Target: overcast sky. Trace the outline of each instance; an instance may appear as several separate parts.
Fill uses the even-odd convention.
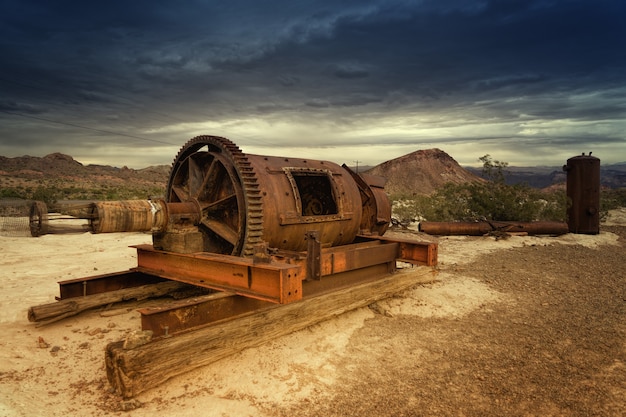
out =
[[[374,165],[420,149],[441,148],[463,165],[479,165],[478,158],[486,154],[512,165],[563,165],[568,157],[591,151],[606,164],[626,161],[626,0],[389,0],[369,1],[149,0],[99,1],[1,0],[0,13],[0,156],[42,156],[54,152],[68,153],[84,164],[95,163],[138,168],[158,164],[170,164],[182,144],[200,134],[226,136],[247,153],[322,159],[349,164]]]

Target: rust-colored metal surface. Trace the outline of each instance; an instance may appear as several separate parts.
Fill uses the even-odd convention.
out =
[[[89,229],[95,233],[152,231],[154,246],[165,251],[181,253],[205,252],[246,257],[253,257],[255,246],[262,244],[278,250],[305,251],[308,246],[306,233],[316,232],[321,246],[338,246],[352,243],[358,233],[380,236],[387,230],[391,216],[391,205],[384,191],[384,178],[355,173],[347,167],[327,161],[245,154],[233,143],[225,138],[214,136],[198,136],[183,146],[174,161],[164,200],[141,200],[94,202],[82,208],[78,217],[89,219]],[[47,231],[46,210],[37,206],[30,217],[35,236]]]
[[[563,222],[547,222],[543,221],[531,222],[512,222],[483,221],[479,222],[420,222],[419,229],[422,232],[433,235],[469,235],[480,236],[494,232],[523,233],[530,235],[560,235],[568,233],[568,225]]]
[[[208,288],[216,289],[276,303],[288,303],[302,299],[303,294],[303,281],[324,280],[328,277],[350,271],[356,271],[373,266],[384,265],[385,274],[395,271],[396,259],[420,265],[434,266],[437,262],[437,247],[435,243],[412,242],[407,240],[389,239],[374,239],[362,236],[362,242],[332,247],[322,248],[318,251],[306,252],[279,251],[270,256],[267,261],[259,262],[254,259],[225,255],[204,253],[182,254],[156,250],[150,245],[137,246],[138,262],[137,270],[149,274]]]
[[[196,327],[234,318],[250,312],[276,305],[274,303],[224,292],[220,292],[200,297],[195,297],[169,304],[162,307],[143,308],[138,310],[141,315],[142,330],[152,330],[154,337],[167,336]]]
[[[377,239],[383,242],[396,243],[398,248],[395,258],[399,261],[410,263],[415,265],[432,266],[436,266],[438,262],[438,247],[437,243],[431,242],[424,242],[398,238],[377,237]],[[371,239],[371,237],[365,236],[358,236],[362,239]]]
[[[391,221],[391,204],[387,195],[384,190],[384,186],[386,182],[386,178],[360,173],[356,173],[348,168],[345,164],[341,166],[351,174],[359,189],[361,195],[362,209],[362,215],[360,229],[360,234],[365,234],[382,236],[388,228]]]
[[[568,199],[567,210],[567,219],[569,231],[573,233],[588,234],[598,234],[600,225],[599,217],[600,207],[600,159],[592,156],[590,151],[589,155],[584,154],[568,159],[566,164],[562,169],[567,173],[566,190]]]
[[[301,280],[303,275],[299,266],[282,263],[255,263],[253,259],[217,254],[206,253],[184,254],[156,250],[150,245],[136,246],[137,250],[138,265],[137,270],[144,273],[207,288],[232,292],[250,297],[277,303],[287,303],[296,301],[302,298]]]
[[[60,290],[60,299],[64,300],[69,298],[97,294],[161,282],[166,280],[164,278],[131,270],[122,272],[98,275],[59,282]]]
[[[256,172],[261,172],[265,175],[257,175],[263,201],[263,230],[262,239],[271,247],[287,250],[302,251],[307,249],[307,243],[304,237],[308,231],[317,231],[321,245],[337,246],[351,243],[359,231],[362,211],[359,189],[349,173],[338,165],[327,161],[322,161],[249,155],[249,161]]]
[[[205,296],[197,297],[168,304],[167,306],[139,309],[141,316],[142,330],[152,330],[154,337],[163,337],[174,336],[178,333],[225,320],[229,320],[266,309],[274,308],[278,305],[274,303],[242,296],[227,292],[221,292]],[[390,265],[384,263],[363,268],[330,275],[327,279],[308,281],[303,282],[303,299],[309,298],[341,289],[376,280],[386,276],[391,272]]]
[[[191,140],[182,148],[174,162],[166,194],[166,202],[196,202],[202,211],[198,229],[204,236],[203,251],[245,257],[253,257],[255,245],[262,244],[282,250],[302,251],[307,249],[306,232],[317,231],[322,246],[336,246],[351,243],[361,230],[378,234],[383,234],[389,222],[391,210],[382,186],[384,181],[371,176],[362,177],[343,167],[329,161],[244,154],[236,145],[227,139],[214,136],[199,136]],[[170,223],[169,233],[177,233],[176,227]],[[163,250],[173,250],[165,245]]]
[[[131,200],[127,201],[105,201],[93,203],[90,224],[91,229],[93,233],[130,232],[149,231],[158,223],[156,214],[163,212],[156,205],[149,201],[145,200]]]
[[[385,178],[352,172],[348,167],[326,161],[245,154],[229,139],[213,136],[198,136],[184,145],[174,160],[164,199],[89,203],[74,207],[78,217],[88,219],[92,233],[123,232],[153,232],[153,245],[137,245],[137,267],[130,271],[61,282],[61,299],[77,297],[170,280],[224,292],[178,303],[175,308],[142,310],[144,327],[161,334],[220,320],[272,304],[297,302],[303,298],[381,277],[396,271],[396,260],[434,267],[437,263],[437,244],[382,237],[391,219],[391,205],[384,191]],[[45,232],[47,209],[36,204],[30,217],[35,233]]]
[[[60,301],[51,309],[65,315],[65,305],[82,303],[85,309],[95,307],[94,299],[108,303],[127,299],[128,293],[163,295],[173,290],[188,293],[188,287],[179,283],[190,284],[195,293],[207,294],[206,288],[218,292],[141,310],[142,330],[151,330],[155,338],[165,338],[220,322],[235,326],[233,319],[256,313],[255,319],[268,322],[268,314],[283,308],[290,320],[299,315],[317,318],[322,300],[327,304],[326,316],[361,306],[406,286],[407,281],[390,277],[396,270],[398,260],[431,267],[437,264],[437,244],[382,237],[391,221],[391,205],[384,190],[384,178],[352,172],[348,167],[325,161],[244,154],[232,141],[216,136],[197,136],[183,146],[174,160],[164,199],[153,201],[148,200],[86,203],[59,211],[62,215],[88,219],[91,233],[130,232],[152,232],[152,245],[137,245],[137,267],[128,271],[60,282]],[[62,228],[51,228],[45,205],[35,204],[31,212],[31,233],[36,236]],[[293,309],[278,304],[294,303]],[[299,305],[309,306],[305,315]],[[282,322],[267,328],[283,327]],[[275,334],[272,329],[264,337]]]

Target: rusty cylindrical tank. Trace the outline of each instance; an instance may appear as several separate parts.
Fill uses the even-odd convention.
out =
[[[171,242],[192,241],[199,246],[201,237],[203,251],[241,256],[252,256],[259,245],[291,251],[302,251],[307,249],[306,234],[315,230],[323,247],[352,243],[358,233],[384,234],[390,220],[390,204],[385,194],[380,179],[357,175],[347,168],[328,161],[245,154],[233,143],[227,139],[213,136],[200,136],[190,140],[180,151],[174,161],[166,192],[166,203],[195,203],[201,212],[196,231],[179,230],[175,223],[169,222],[167,231],[154,233],[154,246],[166,250],[175,250],[182,245]]]
[[[599,234],[600,190],[600,159],[592,156],[590,151],[589,155],[584,154],[568,159],[566,164],[562,169],[567,173],[566,192],[568,198],[567,211],[567,221],[570,232],[582,234]]]

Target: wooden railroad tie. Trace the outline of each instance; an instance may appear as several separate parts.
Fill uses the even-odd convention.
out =
[[[328,292],[285,305],[272,304],[248,313],[183,332],[171,337],[161,337],[130,347],[123,340],[111,343],[106,348],[105,357],[107,377],[114,391],[125,398],[130,398],[142,392],[153,388],[174,377],[212,363],[249,348],[254,347],[355,309],[363,307],[401,292],[417,284],[435,281],[434,270],[427,267],[418,267],[354,286]]]

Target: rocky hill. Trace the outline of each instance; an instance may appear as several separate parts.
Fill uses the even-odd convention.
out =
[[[75,160],[71,156],[60,153],[54,153],[43,157],[38,157],[26,156],[11,158],[0,156],[0,175],[9,175],[27,178],[57,177],[62,178],[71,178],[76,176],[99,177],[105,177],[109,176],[124,179],[136,179],[149,182],[166,182],[170,167],[166,165],[150,167],[138,170],[132,169],[126,167],[120,168],[110,166],[98,165],[84,165]]]
[[[450,156],[446,152],[436,149],[421,150],[384,162],[367,171],[367,173],[387,178],[385,189],[390,195],[397,194],[429,194],[447,183],[454,183],[458,184],[475,181],[485,181],[476,175],[463,168]]]
[[[125,167],[120,168],[100,165],[84,165],[65,154],[55,153],[42,157],[25,156],[12,158],[0,156],[0,198],[29,198],[49,200],[88,199],[101,200],[146,198],[163,194],[169,174],[170,166],[153,166],[138,170]]]

